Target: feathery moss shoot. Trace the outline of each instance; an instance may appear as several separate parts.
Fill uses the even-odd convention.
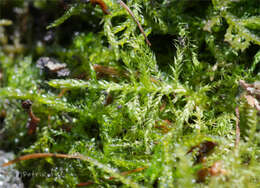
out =
[[[130,0],[126,1],[108,0],[11,0],[1,0],[0,6],[0,149],[14,152],[17,158],[4,164],[1,168],[13,165],[21,174],[25,187],[188,187],[259,187],[260,183],[260,25],[259,0],[183,0]]]

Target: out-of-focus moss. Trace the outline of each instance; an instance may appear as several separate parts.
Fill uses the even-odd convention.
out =
[[[259,117],[257,110],[249,105],[242,99],[238,81],[242,79],[250,83],[260,79],[259,68],[259,12],[257,8],[258,0],[241,1],[217,0],[208,1],[131,0],[126,2],[136,18],[141,24],[152,45],[148,47],[136,23],[125,9],[115,0],[104,0],[111,14],[105,15],[100,6],[84,0],[42,0],[36,1],[24,0],[0,1],[0,136],[3,140],[0,144],[1,148],[14,151],[18,155],[37,153],[61,153],[73,155],[81,154],[89,157],[89,160],[49,158],[27,160],[16,165],[19,171],[24,174],[23,179],[27,187],[75,187],[77,184],[87,182],[93,186],[108,187],[140,187],[208,187],[257,187],[259,183]],[[35,134],[28,134],[29,115],[26,110],[22,109],[21,102],[28,99],[32,101],[32,111],[40,120]],[[237,118],[235,112],[237,106],[240,110],[241,137],[239,146],[235,148]],[[58,64],[65,65],[70,71],[69,75],[59,77],[56,73]],[[37,60],[41,57],[50,57],[55,59],[55,63],[49,62],[48,66],[37,66]],[[217,146],[209,153],[199,150],[208,141]],[[210,171],[219,160],[222,165],[220,173],[215,175]],[[208,173],[203,177],[198,177],[200,170]],[[206,181],[198,183],[202,178]],[[199,163],[199,158],[205,162]]]

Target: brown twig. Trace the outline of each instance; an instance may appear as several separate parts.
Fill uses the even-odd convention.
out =
[[[121,173],[122,176],[125,176],[133,173],[142,171],[148,167],[139,167],[141,168],[137,168],[132,170],[126,171]],[[111,180],[115,178],[116,177],[110,177],[109,180]]]
[[[116,76],[120,76],[119,70],[118,72],[115,68],[101,65],[95,64],[93,67],[96,72],[108,75]]]
[[[260,113],[260,105],[257,99],[259,99],[260,101],[260,81],[257,81],[252,84],[249,84],[242,80],[240,80],[239,83],[242,88],[246,90],[247,93],[248,94],[243,96],[246,98],[248,104],[252,107],[255,107]]]
[[[58,96],[58,98],[60,98],[69,90],[66,88],[64,89],[62,89]]]
[[[125,9],[127,10],[127,11],[131,16],[138,26],[139,29],[145,38],[146,42],[150,47],[151,45],[151,44],[146,35],[144,32],[144,31],[140,23],[134,15],[132,11],[130,9],[122,0],[118,0],[119,4]]]
[[[34,133],[35,133],[37,126],[40,121],[40,119],[34,115],[33,111],[32,110],[32,102],[29,100],[24,101],[22,103],[22,107],[26,110],[27,110],[29,116],[31,120],[29,122],[29,127],[28,134],[30,134],[30,135]]]
[[[62,154],[46,153],[33,153],[35,154],[30,154],[19,157],[6,163],[2,164],[2,167],[5,167],[21,161],[32,159],[43,158],[50,157],[63,158],[78,159],[87,160],[88,158],[84,156],[78,155],[74,155],[76,156],[72,155]]]
[[[240,80],[239,83],[242,88],[246,90],[247,90],[247,88],[255,86],[253,84],[249,84],[244,81],[245,80]]]
[[[239,143],[240,139],[240,129],[239,124],[240,120],[239,109],[237,106],[235,110],[236,112],[236,135],[235,148],[238,148]]]
[[[100,6],[104,14],[108,14],[106,15],[110,14],[108,7],[103,0],[90,0],[91,3],[93,3],[91,4],[95,6],[97,4]]]
[[[22,161],[31,159],[44,158],[48,157],[63,158],[74,159],[78,159],[86,161],[91,161],[92,159],[86,156],[80,155],[72,155],[62,154],[56,153],[58,154],[52,153],[33,153],[35,154],[30,154],[19,157],[6,163],[2,164],[2,167],[5,167],[16,163]],[[148,167],[141,167],[139,168],[124,172],[121,173],[122,176],[125,176],[135,172],[139,172],[142,171]],[[84,183],[80,183],[76,186],[85,186],[90,185],[95,183],[91,181],[88,182]],[[111,176],[113,177],[108,178],[108,180],[112,180],[116,177]]]
[[[94,184],[94,182],[93,181],[89,181],[87,182],[83,182],[76,185],[77,187],[88,186]]]
[[[117,77],[121,76],[128,77],[129,75],[129,73],[125,71],[120,71],[112,67],[108,66],[106,66],[95,64],[94,66],[93,64],[93,69],[98,73],[99,73],[103,74]],[[154,77],[150,77],[150,81],[156,84],[158,83],[158,79],[157,81]],[[140,73],[138,71],[136,74],[137,77],[140,77]]]

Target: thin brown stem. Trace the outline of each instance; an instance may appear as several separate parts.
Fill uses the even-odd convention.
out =
[[[48,157],[63,158],[74,159],[78,159],[86,161],[93,161],[91,162],[95,161],[89,157],[81,155],[72,155],[62,154],[56,153],[58,154],[52,153],[33,153],[35,154],[30,154],[19,157],[6,163],[2,164],[2,167],[5,167],[16,163],[22,161],[31,159],[44,158]],[[136,169],[120,173],[124,176],[132,173],[141,171],[147,168],[148,167],[141,167]],[[85,186],[93,184],[95,182],[90,181],[88,182],[84,183],[80,183],[76,186]],[[110,180],[111,180],[115,178],[116,177],[111,177],[107,179]]]
[[[60,98],[69,90],[66,88],[64,89],[62,89],[58,96],[58,98]]]
[[[40,121],[40,119],[34,115],[33,111],[32,110],[32,102],[30,100],[26,100],[22,102],[22,107],[27,111],[29,116],[31,120],[29,121],[29,125],[28,134],[30,134],[30,135],[36,132],[36,130],[37,126]]]
[[[93,4],[91,5],[95,5],[98,4],[101,8],[104,14],[108,14],[106,15],[110,14],[108,7],[103,0],[91,0],[89,1]]]
[[[5,167],[21,161],[32,159],[43,158],[49,157],[64,158],[79,159],[83,160],[87,160],[87,157],[79,155],[74,155],[76,156],[72,155],[60,154],[50,153],[33,153],[35,154],[30,154],[19,157],[6,163],[2,164],[2,167]]]
[[[88,186],[94,184],[94,182],[93,181],[89,181],[87,182],[83,182],[76,185],[77,187]]]
[[[236,112],[236,135],[235,148],[238,148],[239,143],[240,139],[240,129],[239,124],[240,120],[239,109],[237,106],[235,110]]]
[[[127,10],[127,11],[131,16],[137,24],[139,28],[139,29],[143,35],[145,39],[147,44],[150,46],[151,46],[151,44],[146,35],[144,32],[144,31],[140,23],[134,15],[132,11],[130,9],[122,0],[118,0],[119,4],[125,9]]]
[[[120,75],[119,71],[118,71],[115,69],[114,68],[101,65],[95,64],[93,67],[96,72],[105,74],[107,75],[118,76]]]

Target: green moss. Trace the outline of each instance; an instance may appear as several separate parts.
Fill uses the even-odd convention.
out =
[[[93,187],[226,187],[258,187],[260,179],[259,153],[259,113],[242,98],[238,80],[245,80],[249,83],[260,80],[259,65],[259,11],[256,7],[258,0],[242,1],[219,0],[205,1],[130,0],[126,3],[142,26],[152,45],[148,46],[136,23],[128,13],[117,1],[104,0],[111,13],[107,15],[103,14],[100,5],[94,6],[81,0],[67,1],[49,0],[32,2],[25,0],[19,0],[12,3],[0,2],[0,136],[4,141],[0,143],[1,148],[14,151],[18,156],[27,154],[47,152],[86,156],[86,160],[51,158],[33,159],[18,163],[17,167],[21,173],[35,173],[22,177],[27,187],[73,187],[82,182],[91,182]],[[65,64],[71,74],[66,77],[60,77],[46,69],[40,70],[36,65],[38,58],[49,56]],[[29,121],[27,112],[21,107],[21,101],[28,99],[33,102],[32,109],[35,115],[41,119],[35,134],[29,136],[27,125]],[[192,147],[199,145],[205,141],[210,141],[218,144],[206,157],[205,163],[198,163],[198,155],[195,150],[189,153]],[[221,160],[223,173],[219,175],[205,177],[205,181],[198,183],[198,172],[202,169],[211,166]],[[236,107],[240,108],[240,119],[241,137],[239,146],[235,149],[236,131]],[[9,10],[17,10],[12,15]]]

